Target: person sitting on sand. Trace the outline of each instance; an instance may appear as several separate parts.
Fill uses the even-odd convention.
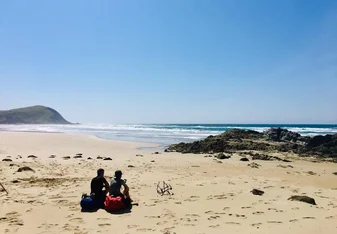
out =
[[[111,180],[110,186],[109,195],[113,197],[120,197],[122,198],[124,203],[128,206],[131,204],[131,200],[129,194],[129,188],[126,183],[126,180],[122,179],[122,172],[119,170],[118,169],[115,173],[115,178]],[[121,191],[122,185],[123,187],[123,194]]]
[[[104,169],[98,169],[97,172],[97,176],[91,180],[91,192],[90,196],[103,203],[104,203],[106,196],[109,190],[109,184],[105,178],[104,177]],[[104,187],[104,191],[103,189]]]

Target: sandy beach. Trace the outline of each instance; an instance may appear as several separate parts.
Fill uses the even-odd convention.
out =
[[[241,162],[239,154],[234,154],[232,158],[220,161],[202,154],[198,155],[160,152],[155,154],[156,149],[141,151],[140,147],[155,147],[157,144],[122,142],[100,139],[92,136],[49,133],[22,133],[0,132],[0,181],[8,191],[8,195],[0,189],[0,233],[26,233],[30,234],[45,233],[105,233],[115,231],[119,233],[244,233],[303,233],[307,234],[320,233],[337,233],[337,174],[337,164],[322,162],[315,163],[291,157],[293,162],[265,161],[256,161],[260,166],[256,169],[247,165],[253,162]],[[79,203],[82,193],[89,193],[91,179],[95,176],[97,168],[104,168],[109,181],[116,169],[122,170],[130,188],[130,193],[134,201],[138,203],[129,213],[111,214],[102,209],[92,213],[82,213]],[[165,181],[171,185],[173,195],[158,195],[156,189],[158,181]],[[291,195],[306,195],[315,199],[317,205],[312,205],[302,202],[287,200]],[[261,197],[251,194],[251,189],[259,189],[265,192]],[[18,172],[19,167],[28,166],[35,171]],[[73,158],[77,154],[82,154],[82,158]],[[109,157],[113,160],[102,160]]]

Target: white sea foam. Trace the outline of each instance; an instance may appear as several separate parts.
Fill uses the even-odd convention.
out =
[[[261,132],[267,130],[271,126],[245,125],[195,125],[163,125],[165,124],[157,125],[123,125],[101,124],[82,124],[78,125],[0,125],[0,131],[12,131],[43,132],[74,133],[94,135],[102,138],[124,140],[141,141],[162,143],[167,144],[175,143],[183,141],[187,141],[187,142],[204,138],[210,135],[214,135],[219,134],[229,129],[235,128],[244,129],[249,129]],[[337,133],[337,126],[329,127],[312,127],[304,126],[306,127],[294,126],[282,126],[288,130],[297,132],[303,135],[332,134]]]

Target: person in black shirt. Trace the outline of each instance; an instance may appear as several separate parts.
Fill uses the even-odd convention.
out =
[[[90,196],[99,201],[102,206],[104,205],[104,202],[106,198],[106,195],[109,191],[109,184],[105,178],[104,177],[104,171],[103,169],[99,169],[97,172],[97,176],[91,180],[91,192]],[[104,191],[103,189],[104,187]]]

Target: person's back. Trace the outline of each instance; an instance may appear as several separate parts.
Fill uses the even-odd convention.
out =
[[[115,197],[119,196],[123,196],[123,194],[121,192],[121,188],[124,183],[125,183],[124,180],[116,178],[112,179],[112,180],[110,184],[110,190],[109,192],[110,196],[115,196]]]
[[[122,172],[120,171],[116,171],[115,174],[115,178],[111,180],[110,186],[109,195],[115,197],[120,196],[124,198],[124,196],[129,197],[129,189],[125,182],[125,180],[121,179],[122,175]],[[122,194],[121,189],[122,185],[124,190]]]
[[[95,198],[100,200],[104,200],[109,188],[109,184],[108,183],[104,177],[104,171],[103,169],[99,169],[97,172],[97,176],[91,180],[91,196],[95,197]],[[105,190],[102,189],[105,188]]]

